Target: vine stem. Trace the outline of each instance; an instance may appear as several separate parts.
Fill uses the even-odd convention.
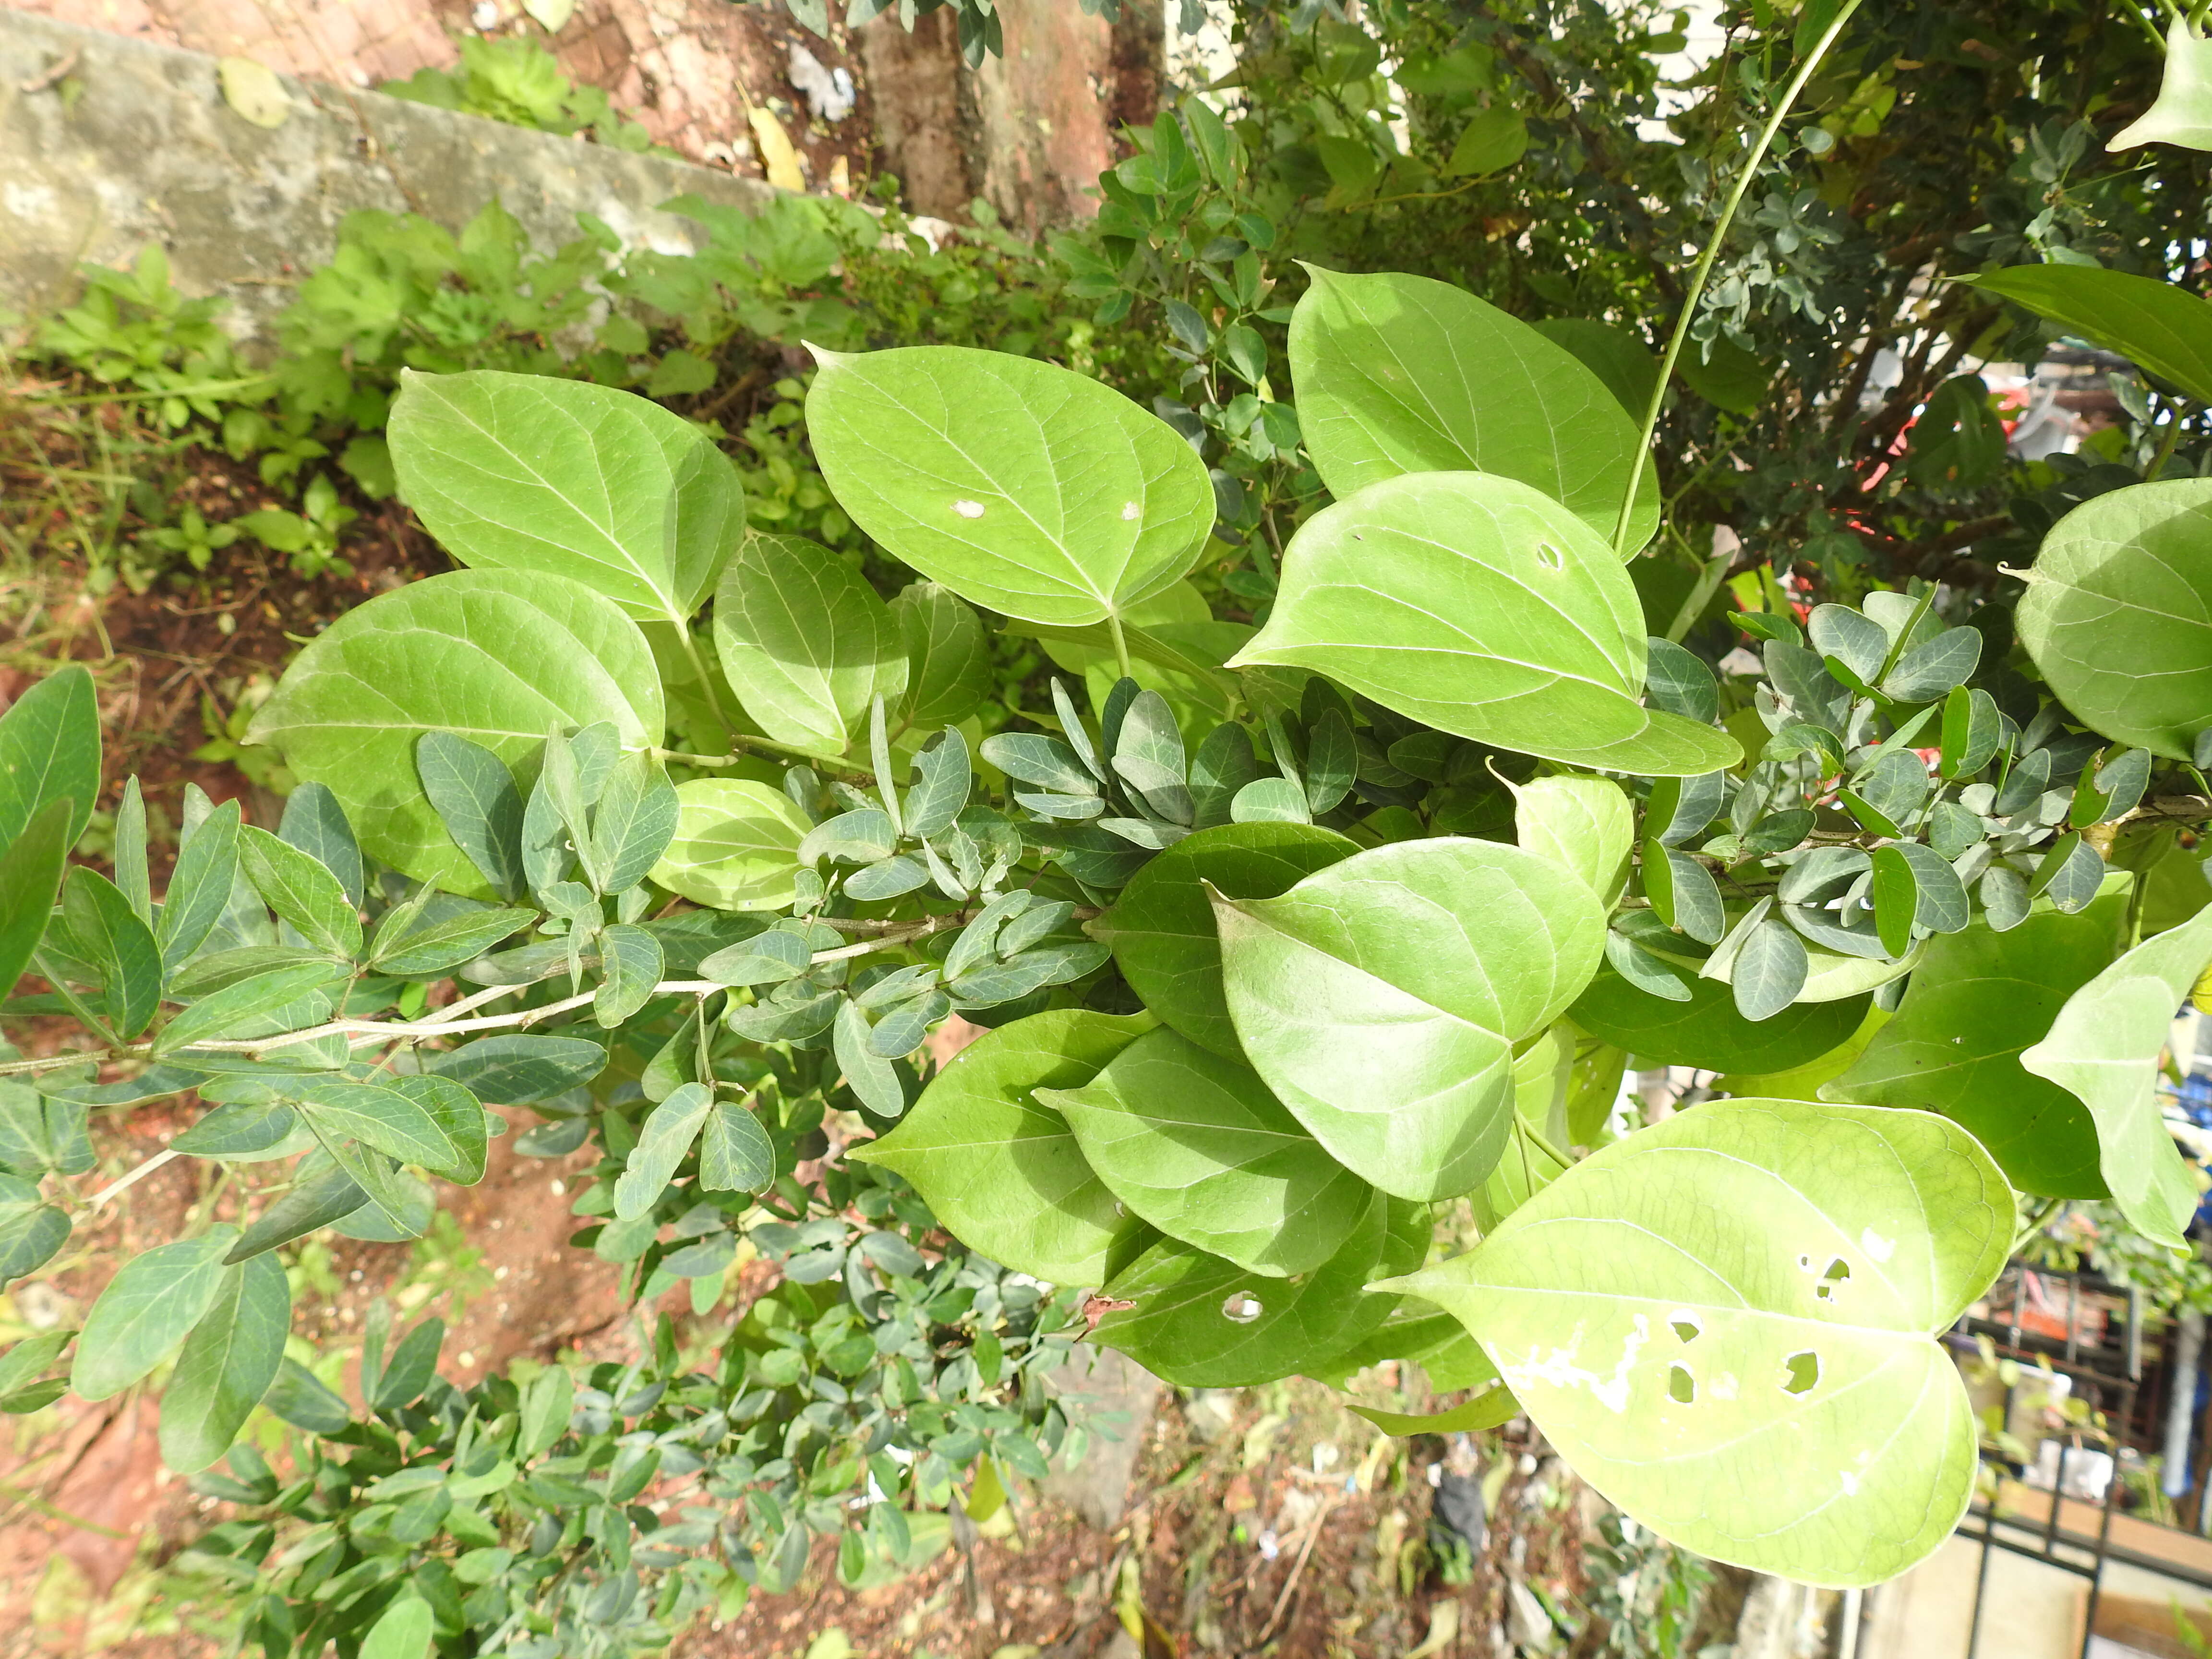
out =
[[[1109,611],[1107,618],[1117,663],[1119,678],[1126,679],[1130,678],[1130,659],[1122,624],[1118,613]]]
[[[709,756],[654,747],[649,751],[656,759],[711,769],[734,766],[750,753],[801,761],[822,771],[846,779],[872,783],[872,775],[829,756],[798,746],[748,734],[731,733],[727,736],[733,752],[721,756]]]
[[[166,1150],[155,1154],[94,1195],[89,1200],[89,1208],[96,1211],[136,1183],[179,1156],[174,1150]]]
[[[1644,472],[1651,464],[1650,455],[1662,401],[1711,274],[1736,214],[1776,135],[1804,88],[1861,3],[1861,0],[1845,0],[1786,86],[1778,103],[1761,129],[1718,218],[1712,234],[1697,262],[1646,410],[1613,538],[1615,554],[1625,560],[1629,555],[1630,523]]]

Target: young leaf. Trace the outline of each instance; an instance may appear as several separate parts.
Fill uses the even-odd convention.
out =
[[[717,657],[732,690],[760,730],[778,741],[837,753],[846,749],[849,733],[878,696],[894,704],[906,690],[910,661],[896,618],[852,563],[810,539],[753,533],[747,537],[722,573],[716,592],[713,631]]]
[[[1340,500],[1378,481],[1411,473],[1480,471],[1516,481],[1561,503],[1601,538],[1610,539],[1637,452],[1638,426],[1602,380],[1537,331],[1453,284],[1404,274],[1347,275],[1307,266],[1312,283],[1293,313],[1289,346],[1301,428],[1328,490]],[[1631,523],[1631,550],[1648,542],[1657,523],[1657,482],[1646,466]]]
[[[425,732],[441,730],[480,743],[510,766],[535,756],[548,726],[611,722],[624,749],[656,745],[664,733],[660,679],[642,632],[611,601],[566,578],[490,570],[448,572],[380,596],[348,612],[298,655],[247,731],[250,742],[274,744],[295,775],[331,787],[368,854],[417,879],[455,891],[487,892],[483,876],[450,835],[428,797],[398,781],[413,778],[416,745]]]
[[[404,370],[386,431],[401,495],[441,544],[461,563],[507,580],[511,592],[531,592],[542,579],[580,583],[617,605],[629,618],[683,625],[697,609],[743,530],[744,494],[735,469],[695,425],[642,397],[583,381],[488,371],[430,375]]]
[[[0,1173],[0,1288],[43,1267],[69,1238],[72,1228],[66,1211],[42,1202],[35,1182]]]
[[[537,921],[538,913],[520,908],[460,910],[426,927],[414,927],[387,939],[382,928],[372,945],[368,966],[381,973],[403,977],[439,977]]]
[[[1249,1062],[1292,1113],[1338,1160],[1383,1191],[1420,1200],[1455,1195],[1479,1184],[1497,1160],[1510,1125],[1512,1043],[1547,1026],[1584,988],[1602,957],[1604,913],[1579,877],[1515,848],[1480,841],[1443,839],[1380,847],[1328,867],[1273,900],[1213,899],[1228,1011]],[[1484,928],[1470,931],[1460,918],[1484,915]]]
[[[418,1400],[435,1373],[436,1358],[446,1331],[441,1320],[430,1316],[415,1326],[395,1348],[376,1377],[373,1389],[363,1384],[372,1409],[380,1412],[396,1411]]]
[[[1358,845],[1335,832],[1303,824],[1249,823],[1200,831],[1150,861],[1125,890],[1115,908],[1091,927],[1093,936],[1111,945],[1122,974],[1152,1013],[1185,1036],[1224,1059],[1243,1058],[1221,987],[1220,950],[1205,884],[1240,900],[1275,897],[1306,876],[1352,855]]]
[[[1974,1414],[1956,1369],[1937,1339],[2003,1266],[2014,1225],[2014,1202],[1997,1170],[1966,1133],[1935,1116],[1777,1100],[1732,1099],[1711,1103],[1598,1152],[1532,1197],[1468,1255],[1384,1285],[1437,1303],[1462,1320],[1547,1438],[1631,1515],[1682,1546],[1759,1571],[1830,1584],[1874,1584],[1902,1571],[1943,1542],[1972,1498],[1977,1459]],[[1571,1333],[1559,1317],[1564,1297],[1577,1309]]]
[[[591,840],[605,893],[623,894],[644,880],[663,856],[675,836],[682,804],[661,763],[641,751],[624,755],[612,766],[597,804],[591,827]]]
[[[1807,950],[1800,937],[1784,921],[1771,917],[1758,921],[1747,933],[1733,959],[1731,979],[1737,1011],[1747,1019],[1756,1023],[1771,1018],[1792,1005],[1805,988],[1810,965]]]
[[[365,873],[359,846],[336,796],[322,784],[309,781],[299,784],[287,799],[278,827],[278,839],[309,856],[337,877],[349,904],[358,910],[365,894]]]
[[[775,1148],[756,1116],[742,1104],[719,1103],[708,1115],[702,1135],[699,1184],[705,1190],[759,1192],[767,1188],[775,1176]]]
[[[209,1468],[227,1453],[252,1410],[276,1379],[290,1324],[291,1296],[283,1267],[275,1256],[264,1254],[223,1268],[213,1301],[189,1336],[160,1405],[159,1441],[164,1462],[179,1473],[191,1474]]]
[[[474,1185],[482,1180],[487,1165],[489,1126],[484,1109],[472,1091],[448,1077],[417,1073],[393,1078],[391,1086],[422,1108],[455,1148],[453,1157],[443,1163],[426,1163],[423,1167],[445,1180],[460,1185]]]
[[[237,1228],[226,1222],[195,1237],[159,1246],[123,1264],[94,1305],[80,1336],[71,1373],[71,1388],[81,1398],[92,1401],[105,1400],[146,1376],[182,1341],[214,1301],[221,1281],[222,1259],[239,1236]]]
[[[133,912],[150,929],[155,924],[148,857],[147,815],[137,777],[127,779],[117,810],[112,861],[116,884],[129,902]]]
[[[299,1004],[301,1000],[345,975],[346,969],[334,963],[319,960],[293,963],[251,975],[203,996],[168,1021],[154,1039],[151,1050],[157,1055],[173,1054],[200,1041],[220,1037]]]
[[[100,973],[104,993],[106,1018],[117,1035],[126,1041],[137,1037],[152,1018],[161,999],[163,968],[153,933],[122,892],[106,878],[89,868],[79,866],[70,872],[64,895],[64,915],[87,961]]]
[[[497,755],[479,744],[447,732],[427,732],[417,740],[415,755],[416,769],[427,797],[449,836],[498,896],[512,902],[529,890],[522,864],[523,802],[511,772]]]
[[[0,851],[7,850],[52,802],[66,799],[72,804],[58,834],[64,853],[74,846],[92,816],[100,789],[101,744],[96,692],[90,672],[81,664],[68,664],[58,668],[20,694],[0,718]]]
[[[905,830],[909,836],[925,839],[937,836],[950,827],[967,804],[973,784],[973,770],[966,739],[957,729],[948,726],[915,757],[916,777],[905,802]],[[848,878],[847,890],[852,892],[852,881]]]
[[[345,1401],[298,1363],[288,1358],[282,1360],[274,1381],[264,1393],[262,1401],[276,1417],[293,1426],[321,1435],[334,1435],[344,1430],[352,1419]]]
[[[1261,769],[1249,732],[1241,726],[1225,724],[1216,727],[1201,743],[1190,764],[1188,784],[1193,800],[1194,826],[1201,830],[1225,825],[1232,821],[1233,801],[1244,787],[1261,778]]]
[[[621,1220],[650,1212],[701,1133],[702,1127],[714,1104],[714,1091],[704,1084],[689,1083],[678,1087],[647,1115],[614,1190],[614,1215]]]
[[[306,1119],[326,1145],[337,1139],[356,1140],[406,1163],[435,1170],[453,1166],[461,1158],[461,1151],[425,1105],[393,1086],[331,1078],[303,1079],[291,1093]]]
[[[2100,734],[2172,759],[2190,759],[2200,734],[2212,725],[2212,479],[2179,479],[2124,488],[2094,498],[2066,514],[2045,538],[2015,616],[2018,634],[2036,666],[2069,712]]]
[[[890,1135],[849,1149],[848,1159],[883,1164],[911,1182],[938,1216],[967,1243],[1008,1267],[1055,1283],[1091,1285],[1105,1279],[1118,1247],[1141,1229],[1092,1172],[1062,1118],[1034,1098],[1036,1089],[1081,1087],[1155,1022],[1147,1015],[1121,1017],[1069,1009],[1039,1014],[991,1031],[946,1064]]]
[[[780,790],[750,780],[701,779],[678,785],[679,815],[675,836],[650,878],[655,883],[696,902],[724,910],[781,910],[793,903],[799,847],[812,828],[811,821]]]
[[[1461,472],[1416,474],[1375,483],[1308,519],[1285,550],[1282,591],[1264,629],[1228,665],[1273,665],[1314,671],[1427,726],[1571,765],[1652,775],[1694,775],[1732,767],[1742,757],[1739,744],[1722,731],[1641,704],[1646,660],[1642,612],[1632,583],[1601,538],[1557,502],[1508,477]]]
[[[839,502],[865,532],[898,558],[976,605],[1025,621],[1083,627],[1120,614],[1182,578],[1198,556],[1215,520],[1212,484],[1195,451],[1173,428],[1098,381],[1040,361],[962,348],[924,346],[850,356],[815,349],[820,366],[807,398],[808,431],[817,462]]]
[[[1170,1239],[1153,1243],[1105,1283],[1100,1294],[1112,1302],[1134,1304],[1108,1312],[1097,1327],[1095,1340],[1122,1351],[1154,1374],[1183,1387],[1241,1387],[1319,1368],[1380,1328],[1398,1304],[1396,1297],[1365,1291],[1373,1279],[1416,1266],[1426,1250],[1432,1231],[1425,1207],[1378,1194],[1336,1255],[1320,1267],[1293,1280],[1257,1278],[1238,1265]]]
[[[0,856],[0,995],[13,988],[29,965],[46,929],[66,865],[74,805],[65,799],[47,803]]]
[[[775,927],[712,954],[699,963],[699,975],[721,985],[751,986],[782,983],[806,972],[811,961],[811,946],[803,933]]]
[[[1827,1099],[1939,1112],[1972,1132],[2020,1190],[2053,1197],[2103,1197],[2095,1129],[2086,1109],[2065,1087],[2023,1069],[2018,1056],[2048,1033],[2064,1000],[2112,962],[2128,909],[2125,895],[2115,893],[2076,916],[2041,910],[2001,933],[1983,922],[1933,941],[1909,982],[1899,1011],[1872,1038],[1856,1063],[1823,1091]]]
[[[2135,1227],[2153,1242],[2183,1249],[2182,1233],[2197,1206],[2197,1192],[2160,1115],[2153,1086],[2174,1013],[2212,958],[2212,908],[2133,947],[2069,996],[2045,1038],[2020,1054],[2023,1067],[2070,1091],[2087,1107],[2097,1131],[2103,1177],[2115,1203]]]
[[[1719,714],[1718,687],[1712,671],[1704,661],[1678,644],[1662,638],[1647,637],[1646,696],[1651,705],[1703,725],[1717,721]]]
[[[1133,1212],[1165,1234],[1264,1275],[1279,1279],[1317,1267],[1334,1255],[1370,1209],[1373,1190],[1334,1161],[1247,1067],[1216,1056],[1170,1030],[1158,1030],[1139,1037],[1081,1089],[1040,1091],[1038,1101],[1066,1119],[1091,1167]]]

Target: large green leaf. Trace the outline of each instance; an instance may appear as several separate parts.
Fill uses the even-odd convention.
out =
[[[377,598],[344,615],[297,656],[249,728],[249,741],[276,744],[295,775],[326,784],[337,797],[367,852],[414,878],[457,891],[489,896],[483,878],[451,837],[416,777],[415,745],[425,732],[449,731],[487,749],[511,767],[538,757],[549,730],[611,722],[626,748],[659,744],[665,716],[659,677],[642,633],[613,603],[561,575],[468,570],[437,575]]]
[[[1122,975],[1152,1013],[1184,1036],[1226,1059],[1243,1057],[1222,990],[1220,950],[1206,884],[1231,899],[1277,897],[1300,879],[1355,854],[1358,844],[1334,831],[1309,824],[1271,822],[1221,825],[1187,836],[1146,864],[1110,911],[1087,929],[1112,947]]]
[[[1581,1029],[1656,1065],[1680,1065],[1749,1075],[1787,1072],[1816,1059],[1848,1042],[1863,1020],[1871,1000],[1869,994],[1793,1006],[1760,1022],[1747,1020],[1735,1008],[1732,988],[1714,980],[1680,975],[1689,994],[1687,1000],[1668,1000],[1630,984],[1608,964],[1601,967],[1569,1014]]]
[[[100,787],[101,746],[97,698],[92,676],[81,664],[62,665],[21,693],[0,717],[0,852],[10,846],[38,813],[56,799],[73,803],[64,846],[73,846],[91,817]]]
[[[735,470],[699,428],[641,397],[579,380],[486,371],[440,376],[405,371],[387,431],[401,496],[455,559],[472,568],[571,579],[611,600],[633,619],[681,624],[696,611],[744,528],[743,490]]]
[[[1313,283],[1293,312],[1289,344],[1301,429],[1326,486],[1340,499],[1383,479],[1407,473],[1481,471],[1519,481],[1565,506],[1609,545],[1636,453],[1638,429],[1613,387],[1572,352],[1511,316],[1451,284],[1405,274],[1346,275],[1308,267]],[[1650,539],[1659,516],[1656,483],[1647,465],[1631,523],[1632,550]]]
[[[222,1259],[240,1234],[237,1227],[225,1222],[196,1237],[161,1245],[123,1264],[94,1304],[77,1343],[70,1387],[81,1398],[98,1402],[146,1376],[184,1339],[213,1303],[221,1282]]]
[[[2088,1109],[2100,1143],[2101,1174],[2116,1205],[2145,1237],[2177,1249],[2186,1249],[2182,1232],[2198,1206],[2198,1191],[2166,1127],[2154,1091],[2160,1056],[2168,1042],[2174,1014],[2212,958],[2212,909],[2133,947],[2069,997],[2045,1038],[2020,1054],[2025,1069],[2069,1090]]]
[[[1117,616],[1181,579],[1191,568],[1213,526],[1214,497],[1206,467],[1190,445],[1163,422],[1097,380],[1042,362],[966,348],[923,346],[849,356],[815,349],[821,365],[807,398],[808,433],[818,464],[841,505],[867,533],[901,560],[979,605],[1030,622],[1082,626]]]
[[[1742,757],[1739,744],[1722,731],[1640,703],[1647,659],[1645,624],[1633,584],[1599,534],[1534,488],[1499,476],[1465,472],[1407,475],[1370,485],[1310,518],[1285,549],[1281,592],[1266,625],[1230,665],[1274,665],[1314,671],[1427,725],[1484,743],[1583,767],[1649,775],[1695,775],[1733,766]]]
[[[2018,634],[2051,690],[2076,718],[2106,736],[2175,759],[2190,760],[2201,735],[2212,728],[2212,479],[2183,479],[2125,488],[2095,497],[2067,514],[2045,538],[2015,613]]]
[[[716,591],[713,630],[720,665],[746,712],[767,735],[780,741],[839,753],[877,696],[896,708],[910,672],[906,641],[890,608],[851,563],[818,544],[801,538],[755,534],[748,538],[722,572]]]
[[[2068,1089],[2023,1069],[2019,1055],[2048,1033],[2066,999],[2111,963],[2122,941],[2129,900],[2123,890],[2105,896],[2074,915],[2041,907],[2017,927],[1999,933],[1978,918],[1962,933],[1936,937],[1908,985],[1902,1005],[1849,1070],[1820,1091],[1824,1098],[1871,1105],[1918,1108],[1942,1113],[1972,1133],[2018,1189],[2043,1195],[2103,1198],[2096,1129],[2087,1111]]]
[[[792,903],[799,844],[813,826],[788,796],[768,785],[752,781],[714,778],[691,781],[677,787],[680,807],[675,836],[650,876],[653,881],[696,902],[724,910],[778,910]]]
[[[1333,1160],[1247,1066],[1218,1057],[1169,1029],[1138,1037],[1085,1086],[1036,1091],[1037,1103],[1061,1114],[1098,1179],[1138,1217],[1170,1236],[1257,1273],[1279,1278],[1315,1268],[1334,1255],[1370,1207],[1371,1188]]]
[[[66,798],[49,802],[0,854],[0,996],[11,989],[27,969],[45,932],[64,872],[68,853],[73,842],[74,804]]]
[[[1975,1483],[1977,1425],[1961,1378],[1937,1338],[1991,1281],[2007,1256],[2014,1220],[2013,1198],[1998,1171],[1966,1131],[1933,1115],[1772,1100],[1711,1102],[1598,1152],[1532,1197],[1468,1254],[1382,1286],[1429,1298],[1456,1315],[1493,1359],[1521,1405],[1577,1473],[1629,1514],[1687,1549],[1805,1583],[1857,1587],[1892,1578],[1940,1546],[1963,1514]]]
[[[2000,295],[2061,325],[2069,331],[2126,356],[2153,376],[2169,381],[2198,401],[2212,402],[2212,303],[2168,282],[2092,265],[2046,264],[2010,267],[1972,280],[1980,289]]]
[[[1376,1194],[1366,1213],[1336,1255],[1318,1268],[1291,1279],[1255,1277],[1236,1264],[1170,1239],[1153,1243],[1104,1284],[1103,1296],[1134,1305],[1107,1312],[1096,1328],[1095,1340],[1123,1352],[1156,1375],[1182,1387],[1243,1387],[1322,1368],[1378,1328],[1400,1303],[1396,1296],[1366,1292],[1368,1281],[1417,1266],[1431,1243],[1428,1207]]]
[[[187,1474],[206,1468],[227,1454],[247,1418],[276,1377],[290,1325],[291,1296],[283,1266],[273,1254],[259,1254],[235,1266],[224,1267],[214,1300],[187,1340],[160,1407],[159,1440],[163,1459],[171,1468]]]
[[[1246,1054],[1261,1077],[1338,1160],[1383,1191],[1420,1200],[1451,1196],[1479,1186],[1496,1163],[1511,1123],[1513,1043],[1549,1025],[1581,992],[1602,956],[1603,914],[1589,889],[1571,872],[1497,842],[1451,838],[1408,842],[1366,851],[1309,877],[1277,899],[1214,901],[1228,1009]]]
[[[1155,1023],[1146,1015],[1120,1017],[1070,1009],[1038,1014],[992,1031],[946,1064],[890,1136],[848,1150],[848,1158],[890,1168],[913,1184],[936,1215],[963,1243],[1004,1264],[1057,1284],[1096,1285],[1107,1276],[1116,1248],[1139,1231],[1091,1169],[1062,1117],[1035,1098],[1036,1090],[1080,1088]]]

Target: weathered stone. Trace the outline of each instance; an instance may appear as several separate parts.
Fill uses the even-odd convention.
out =
[[[273,130],[252,125],[223,103],[214,56],[161,47],[0,9],[0,306],[35,313],[73,298],[80,261],[125,265],[149,242],[167,248],[178,288],[193,296],[220,293],[233,301],[225,324],[242,339],[260,342],[300,276],[331,258],[343,216],[358,208],[417,212],[455,230],[493,199],[512,212],[542,250],[575,237],[578,214],[594,214],[627,243],[672,252],[693,252],[705,239],[700,228],[657,208],[684,192],[746,208],[773,194],[764,184],[665,159],[629,154],[400,100],[287,78],[292,114]],[[82,89],[69,101],[58,84],[26,93],[74,52],[70,75]]]
[[[1091,1437],[1084,1459],[1072,1468],[1054,1471],[1043,1485],[1046,1495],[1073,1510],[1092,1526],[1107,1532],[1119,1527],[1127,1508],[1136,1461],[1152,1422],[1161,1384],[1159,1381],[1119,1352],[1082,1343],[1050,1380],[1053,1389],[1073,1403],[1079,1401]]]

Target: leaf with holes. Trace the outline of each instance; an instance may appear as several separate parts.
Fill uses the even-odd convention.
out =
[[[1271,665],[1316,672],[1401,714],[1454,735],[1576,766],[1656,776],[1705,775],[1737,764],[1741,745],[1724,732],[1641,703],[1648,655],[1639,601],[1629,576],[1597,532],[1537,489],[1500,476],[1463,472],[1414,474],[1374,483],[1308,519],[1285,552],[1281,592],[1265,626],[1228,665]]]
[[[1214,526],[1212,484],[1195,451],[1172,428],[1097,380],[1040,361],[964,348],[922,346],[849,356],[814,348],[820,366],[807,398],[808,434],[819,465],[839,502],[864,531],[901,560],[976,605],[1029,622],[1082,627],[1121,615],[1188,574]]]
[[[1078,1089],[1040,1089],[1036,1098],[1066,1119],[1092,1170],[1135,1214],[1167,1235],[1262,1274],[1279,1278],[1315,1268],[1334,1255],[1370,1208],[1372,1189],[1334,1161],[1247,1066],[1221,1059],[1170,1030],[1148,1032],[1115,1056],[1092,1082]]]
[[[1111,945],[1121,973],[1153,1014],[1185,1036],[1222,1057],[1241,1060],[1242,1053],[1222,991],[1220,949],[1206,884],[1234,899],[1277,897],[1302,878],[1355,854],[1358,844],[1334,831],[1302,823],[1251,823],[1220,826],[1191,835],[1147,863],[1123,891],[1115,907],[1089,927],[1092,936]]]
[[[1313,283],[1293,312],[1289,345],[1302,432],[1328,491],[1340,499],[1376,481],[1407,473],[1481,471],[1516,480],[1563,504],[1602,538],[1612,538],[1637,451],[1638,425],[1604,382],[1575,356],[1523,322],[1451,284],[1404,274],[1346,275],[1308,266]],[[1631,550],[1649,540],[1658,522],[1656,481],[1646,466],[1631,522]]]
[[[1626,1512],[1686,1549],[1805,1583],[1856,1587],[1890,1579],[1937,1548],[1963,1515],[1975,1484],[1977,1423],[1961,1378],[1937,1338],[1990,1284],[2005,1260],[2015,1219],[2012,1194],[1987,1156],[1961,1128],[1931,1115],[1774,1100],[1717,1100],[1598,1152],[1532,1197],[1468,1255],[1382,1286],[1432,1300],[1457,1316],[1491,1357],[1522,1407],[1577,1473]]]
[[[890,1168],[914,1185],[933,1211],[964,1243],[1013,1268],[1060,1284],[1095,1285],[1107,1277],[1115,1250],[1140,1229],[1088,1165],[1064,1119],[1034,1097],[1038,1089],[1079,1088],[1091,1081],[1117,1054],[1156,1024],[1149,1015],[1120,1017],[1071,1009],[1039,1014],[992,1031],[945,1065],[891,1134],[850,1149],[848,1158]]]
[[[2172,759],[2191,760],[2202,733],[2212,730],[2212,481],[2200,477],[2139,485],[2100,495],[2069,513],[2045,537],[2015,614],[2018,635],[2052,692],[2076,718],[2103,735]]]
[[[1591,890],[1572,872],[1517,849],[1483,841],[1443,838],[1376,848],[1319,872],[1275,899],[1213,899],[1228,1011],[1249,1063],[1334,1158],[1382,1190],[1419,1200],[1451,1196],[1478,1186],[1497,1161],[1510,1125],[1512,1044],[1549,1024],[1586,986],[1601,956],[1605,918]]]
[[[2099,1139],[2101,1173],[2115,1204],[2144,1237],[2173,1249],[2185,1249],[2182,1235],[2198,1204],[2197,1188],[2165,1125],[2154,1091],[2160,1054],[2168,1042],[2174,1014],[2212,959],[2212,908],[2129,950],[2068,997],[2046,1036],[2020,1054],[2022,1067],[2071,1091],[2087,1109]]]

